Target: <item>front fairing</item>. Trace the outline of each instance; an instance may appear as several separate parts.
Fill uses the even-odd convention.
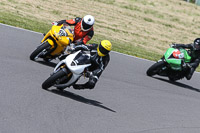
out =
[[[181,64],[184,62],[186,62],[186,63],[191,61],[191,57],[190,57],[185,49],[180,49],[178,50],[182,53],[184,53],[184,58],[182,59],[178,59],[173,56],[173,51],[176,49],[174,48],[168,48],[164,55],[164,58],[165,60],[170,66],[173,70],[182,70],[182,68]]]
[[[173,57],[173,51],[176,49],[172,48],[168,48],[164,55],[164,58],[165,60],[170,66],[173,70],[181,70],[181,66],[182,60],[181,59],[177,59]]]
[[[187,63],[191,62],[191,57],[188,53],[188,51],[184,49],[180,49],[180,52],[183,53],[184,53],[184,61]]]
[[[85,69],[86,68],[90,66],[91,66],[90,59],[90,55],[86,54],[83,54],[82,51],[79,51],[75,53],[68,56],[67,55],[66,61],[67,59],[67,65],[70,70],[74,73],[76,74],[80,74],[83,73],[83,72]]]
[[[52,56],[58,56],[62,53],[63,53],[67,46],[73,41],[74,37],[73,31],[72,31],[70,27],[64,24],[59,26],[53,25],[51,29],[45,36],[42,41],[42,43],[46,41],[51,45],[51,49],[55,49],[50,53]]]
[[[90,57],[90,55],[88,54],[82,53],[81,49],[80,51],[78,51],[75,53],[68,55],[65,59],[58,63],[58,64],[54,70],[55,72],[58,69],[61,64],[65,63],[68,69],[74,74],[76,74],[81,75],[87,67],[91,66]]]
[[[84,54],[81,52],[77,52],[79,53],[75,55],[77,56],[74,58],[72,65],[71,63],[72,66],[79,65],[86,65],[91,63],[90,59],[90,55],[84,53]]]
[[[58,26],[54,25],[53,25],[50,33],[52,37],[56,40],[57,44],[64,47],[68,45],[73,41],[74,37],[73,33],[70,27],[65,25]]]

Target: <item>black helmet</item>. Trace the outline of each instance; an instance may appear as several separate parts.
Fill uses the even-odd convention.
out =
[[[200,38],[196,38],[194,41],[193,46],[195,51],[196,50],[200,50]]]

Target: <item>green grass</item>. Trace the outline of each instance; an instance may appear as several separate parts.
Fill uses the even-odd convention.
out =
[[[20,15],[16,13],[14,13],[0,12],[0,23],[2,23],[14,26],[19,27],[30,30],[38,32],[45,33],[51,28],[51,24],[48,24],[44,22],[37,20],[36,18],[28,19],[30,17],[25,17]],[[135,46],[127,42],[115,39],[109,38],[105,37],[107,36],[98,35],[94,35],[94,36],[90,42],[91,43],[99,43],[101,40],[106,39],[110,40],[112,42],[113,46],[113,50],[118,52],[143,58],[151,60],[158,60],[162,55],[157,54],[153,52],[145,50],[145,49],[139,46]],[[114,31],[118,29],[113,29]]]
[[[13,14],[6,12],[1,12],[0,10],[0,23],[6,24],[22,28],[34,31],[43,33],[48,31],[51,26],[51,25],[41,21],[37,21],[36,17],[35,19],[33,18],[34,19],[29,19],[26,17],[20,15],[16,13],[11,13]]]
[[[55,10],[54,10],[51,12],[55,15],[60,15],[61,13],[61,11]]]
[[[112,4],[116,1],[114,0],[93,0],[95,1],[107,4]]]
[[[148,44],[143,43],[144,46],[136,46],[131,44],[130,42],[122,41],[118,39],[109,38],[105,36],[101,35],[95,34],[91,41],[88,43],[98,43],[102,40],[107,39],[111,41],[113,45],[113,51],[115,51],[126,54],[135,56],[141,58],[152,60],[156,61],[162,57],[162,55],[150,50],[144,49],[145,45],[150,45]],[[45,33],[51,28],[51,24],[48,22],[43,21],[33,17],[28,16],[24,16],[19,13],[20,12],[14,13],[12,13],[0,11],[0,23],[6,24],[22,28],[38,32]],[[173,28],[173,25],[167,23],[163,23],[162,21],[162,24],[169,28]],[[154,20],[150,18],[144,18],[145,21],[149,22],[154,23]],[[170,18],[174,21],[179,21],[181,20],[174,18],[176,19]],[[58,14],[60,13],[55,10],[53,12],[54,14]],[[113,30],[115,32],[121,32],[116,29],[110,29]],[[141,36],[139,35],[134,33],[134,37]],[[198,68],[197,71],[200,71],[200,68]],[[136,41],[132,43],[137,43],[137,41]],[[159,49],[162,49],[162,47],[159,47]],[[98,25],[96,26],[100,26],[102,25]],[[165,51],[164,48],[163,51]],[[148,39],[150,38],[145,38]]]

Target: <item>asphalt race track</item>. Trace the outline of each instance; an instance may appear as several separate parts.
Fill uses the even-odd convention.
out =
[[[121,54],[115,52],[111,52],[111,60],[107,68],[103,73],[94,90],[75,90],[71,88],[66,89],[63,93],[54,89],[51,91],[46,91],[41,88],[41,84],[49,76],[58,60],[51,63],[46,63],[41,60],[34,62],[29,60],[29,56],[40,42],[42,38],[42,34],[37,33],[0,24],[0,73],[1,77],[0,84],[0,133],[200,133],[200,75],[195,73],[192,80],[188,81],[184,79],[178,82],[174,83],[169,82],[167,78],[157,76],[153,78],[146,76],[146,71],[154,62],[149,61]],[[87,79],[81,79],[82,82]]]

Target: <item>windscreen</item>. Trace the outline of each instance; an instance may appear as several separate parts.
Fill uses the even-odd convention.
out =
[[[59,33],[60,36],[68,36],[68,33],[71,34],[69,33],[73,34],[73,32],[70,27],[71,26],[65,25],[63,25],[60,30]]]
[[[85,53],[81,52],[79,52],[75,58],[74,61],[77,65],[81,65],[90,64],[90,56]]]

